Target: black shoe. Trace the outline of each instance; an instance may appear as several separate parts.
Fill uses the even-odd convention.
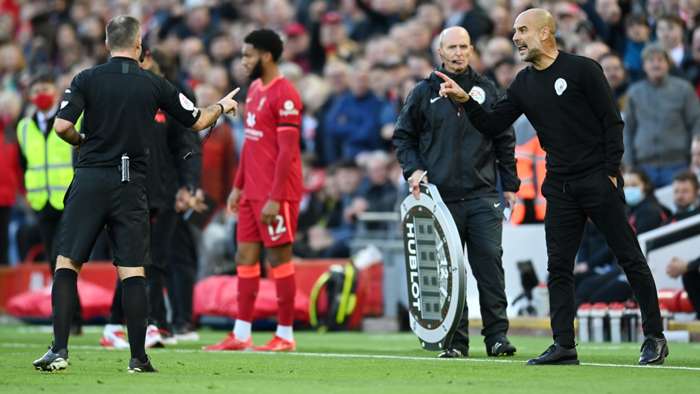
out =
[[[666,339],[664,337],[658,338],[651,336],[647,336],[644,341],[640,350],[639,365],[663,364],[666,357],[668,356],[669,352]]]
[[[468,357],[468,350],[463,350],[452,348],[451,348],[443,350],[441,353],[438,354],[438,358],[464,358]]]
[[[128,373],[141,373],[158,372],[152,365],[148,356],[146,362],[143,362],[136,358],[131,358],[128,369]]]
[[[538,357],[533,359],[528,360],[527,365],[578,365],[579,361],[577,357],[577,352],[575,348],[566,348],[556,343],[555,343]]]
[[[40,358],[34,361],[33,360],[33,365],[37,370],[50,371],[62,370],[68,367],[68,354],[67,349],[62,349],[55,353],[54,353],[51,348]]]
[[[489,357],[508,356],[513,356],[517,350],[515,346],[513,346],[505,336],[496,339],[495,341],[486,343],[486,352]]]

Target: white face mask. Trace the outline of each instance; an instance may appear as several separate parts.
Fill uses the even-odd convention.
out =
[[[626,203],[631,206],[635,206],[639,204],[644,198],[644,194],[640,186],[624,186],[624,192]]]

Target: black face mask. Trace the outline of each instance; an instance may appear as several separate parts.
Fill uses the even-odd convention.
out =
[[[251,81],[253,81],[261,77],[262,77],[263,71],[262,64],[261,60],[258,60],[258,61],[252,70],[250,75],[249,77]]]

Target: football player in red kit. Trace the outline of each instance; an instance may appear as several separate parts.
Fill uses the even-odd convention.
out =
[[[292,84],[280,74],[277,63],[283,51],[282,39],[272,30],[262,29],[251,32],[244,40],[242,63],[252,82],[247,96],[243,121],[245,126],[245,140],[233,189],[228,199],[227,206],[229,212],[238,214],[237,240],[238,248],[236,259],[238,282],[238,314],[233,331],[221,342],[204,348],[207,350],[247,350],[252,348],[251,327],[260,276],[260,264],[258,260],[263,246],[276,284],[278,304],[278,324],[275,336],[265,345],[253,349],[268,351],[293,351],[296,346],[293,336],[294,298],[296,290],[292,250],[302,192],[302,183],[300,153],[300,131],[302,104],[298,93]]]

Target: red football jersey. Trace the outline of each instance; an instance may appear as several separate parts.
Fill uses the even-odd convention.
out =
[[[300,96],[290,81],[281,76],[270,82],[267,86],[263,86],[260,79],[255,80],[251,85],[247,95],[244,117],[245,137],[235,186],[243,190],[243,197],[252,200],[267,200],[271,198],[277,200],[300,201],[302,194],[301,155],[300,150],[300,131],[302,108]],[[283,172],[275,171],[280,150],[278,133],[292,133],[296,136],[292,148],[291,164]],[[275,176],[287,177],[276,181]]]

